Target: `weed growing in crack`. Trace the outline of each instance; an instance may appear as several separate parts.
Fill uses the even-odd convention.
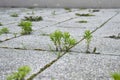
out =
[[[8,28],[4,27],[1,29],[0,30],[0,36],[1,34],[5,34],[9,33],[9,32]]]
[[[59,50],[61,51],[62,50],[61,45],[62,36],[63,36],[61,31],[57,30],[56,31],[50,34],[50,38],[53,42],[56,47],[56,51],[60,51]]]
[[[90,31],[91,30],[86,30],[84,33],[84,37],[86,41],[87,46],[86,53],[90,53],[89,48],[92,37],[92,35]]]
[[[23,43],[21,43],[22,49],[27,49],[25,44]]]
[[[26,21],[42,21],[44,19],[40,16],[27,16],[29,17],[25,16],[23,20]]]
[[[67,51],[68,53],[68,48],[72,46],[76,43],[76,40],[73,38],[69,36],[71,35],[67,32],[64,32],[63,35],[63,50]]]
[[[17,33],[13,33],[14,37],[16,38],[17,37]]]
[[[30,26],[22,26],[22,30],[21,34],[24,35],[31,34],[32,30],[32,27]]]
[[[69,8],[63,8],[69,12],[73,11]]]
[[[118,73],[116,72],[112,74],[112,78],[115,80],[120,80],[120,73]]]
[[[19,24],[20,27],[21,25],[22,30],[21,34],[23,35],[30,34],[32,32],[32,28],[31,25],[32,27],[32,22],[28,21],[21,21]]]
[[[22,21],[17,25],[20,26],[32,26],[32,22],[28,21]]]
[[[43,33],[42,33],[39,35],[45,36],[49,36],[49,34]]]
[[[56,48],[56,51],[68,51],[69,47],[73,46],[76,42],[76,40],[70,36],[71,35],[67,32],[64,32],[64,33],[58,30],[56,30],[56,31],[50,34],[50,38],[51,40],[54,44]]]
[[[78,23],[87,23],[87,21],[83,20],[79,21],[76,22]]]
[[[117,34],[119,35],[115,35],[109,36],[109,38],[118,39],[120,39],[120,33]]]
[[[4,26],[3,25],[0,21],[0,26]]]
[[[74,15],[79,16],[94,16],[96,15],[90,14],[81,14],[77,13]]]
[[[32,69],[28,66],[23,66],[19,68],[18,67],[18,72],[15,72],[7,77],[7,80],[25,80],[25,78],[27,75],[27,73],[28,75],[31,70]]]
[[[101,10],[95,9],[93,10],[91,11],[93,12],[99,12]]]
[[[18,17],[18,14],[17,13],[13,13],[9,16],[14,17]]]

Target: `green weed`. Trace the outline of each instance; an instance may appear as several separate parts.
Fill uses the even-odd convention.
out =
[[[64,33],[58,30],[56,30],[56,31],[50,34],[50,38],[51,40],[54,44],[56,48],[56,51],[68,51],[69,47],[73,46],[76,42],[77,41],[73,38],[71,36],[68,32],[64,32]]]
[[[16,38],[17,37],[17,33],[13,33],[14,37]]]
[[[89,48],[92,37],[92,35],[90,31],[91,30],[86,30],[84,33],[84,37],[86,41],[87,46],[86,53],[90,53]]]
[[[120,80],[120,73],[118,73],[116,72],[112,74],[112,78],[115,80]]]
[[[9,16],[14,17],[18,17],[18,14],[17,13],[13,13]]]
[[[76,22],[80,23],[87,23],[87,21],[83,20],[79,21]]]
[[[0,26],[4,26],[3,25],[0,21]]]
[[[26,75],[31,71],[30,67],[28,66],[23,66],[17,69],[19,70],[16,72],[15,72],[7,77],[7,80],[25,80]]]
[[[21,34],[23,35],[30,34],[32,32],[32,28],[31,25],[32,27],[32,22],[28,21],[21,21],[19,24],[20,27],[21,25],[22,30]]]
[[[79,16],[94,16],[96,15],[90,14],[81,14],[77,13],[74,15]]]
[[[4,27],[1,29],[0,30],[0,36],[1,34],[5,34],[9,33],[9,32],[8,28]]]
[[[22,21],[17,25],[20,26],[32,26],[32,22],[28,21]]]
[[[25,16],[23,20],[26,21],[42,21],[44,19],[40,16],[27,16],[29,17]]]
[[[63,8],[69,12],[73,11],[69,8]]]

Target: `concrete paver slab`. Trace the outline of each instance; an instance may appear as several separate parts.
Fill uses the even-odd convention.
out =
[[[55,53],[44,51],[38,51],[26,50],[22,50],[8,49],[4,49],[0,48],[0,80],[6,80],[7,75],[8,75],[17,70],[17,68],[21,66],[26,65],[30,66],[32,70],[31,73],[35,73],[37,71],[46,64],[50,62],[51,61],[57,57],[53,54]]]
[[[56,80],[112,80],[111,75],[112,72],[116,72],[120,69],[120,65],[119,60],[120,60],[120,56],[110,56],[90,54],[73,53],[69,53],[67,54],[50,67],[41,74],[35,79],[33,80],[40,80],[38,79],[45,80],[51,80],[52,78]],[[117,61],[117,65],[116,63]]]
[[[27,35],[29,36],[25,35],[27,36],[22,36],[18,38],[15,38],[11,40],[3,42],[0,44],[0,47],[14,48],[28,49],[32,49],[35,50],[33,49],[46,50],[50,50],[50,46],[53,47],[54,47],[53,43],[51,42],[49,37],[45,36],[41,36]]]

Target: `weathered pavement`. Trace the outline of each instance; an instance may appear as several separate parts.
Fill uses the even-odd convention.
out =
[[[96,46],[97,52],[101,53],[99,54],[87,54],[85,53],[86,47],[85,40],[84,40],[73,48],[72,47],[71,52],[69,52],[63,56],[56,62],[37,76],[34,80],[88,80],[112,80],[111,75],[109,75],[113,72],[119,72],[120,70],[120,39],[108,38],[110,36],[114,35],[118,35],[120,32],[120,10],[118,9],[102,9],[101,8],[99,12],[88,12],[91,10],[87,9],[72,9],[71,12],[68,11],[64,9],[52,9],[36,8],[32,9],[22,8],[0,8],[0,22],[3,23],[3,26],[0,26],[0,28],[5,27],[9,28],[10,32],[11,33],[7,34],[0,35],[0,42],[1,40],[0,47],[0,80],[6,80],[6,76],[17,70],[18,67],[25,65],[29,65],[32,69],[31,73],[29,74],[32,74],[36,72],[45,65],[50,63],[53,60],[57,58],[56,52],[52,52],[50,48],[50,45],[54,50],[54,46],[53,44],[50,40],[48,34],[57,30],[65,31],[70,32],[71,35],[78,40],[80,40],[83,36],[85,30],[94,30],[98,28],[93,34],[93,38],[91,43],[90,46],[90,51],[92,51]],[[33,30],[32,34],[28,35],[20,36],[21,29],[18,25],[18,24],[22,18],[23,19],[27,14],[27,16],[32,15],[41,16],[43,17],[43,21],[35,22],[33,22],[33,27],[32,25]],[[96,15],[94,16],[84,17],[76,16],[75,13],[88,13]],[[10,14],[14,13],[14,12],[18,13],[20,17],[11,17]],[[86,23],[78,23],[76,22],[81,20],[85,20],[89,22]],[[99,26],[102,24],[108,20],[110,20],[101,27]],[[14,33],[17,33],[17,37],[15,37]],[[55,14],[53,14],[54,12],[55,10]],[[34,12],[34,14],[31,13]]]

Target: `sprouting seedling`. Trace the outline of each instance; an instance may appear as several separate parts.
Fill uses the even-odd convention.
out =
[[[32,22],[28,21],[22,21],[17,25],[20,26],[32,26]]]
[[[114,72],[116,73],[111,74],[112,78],[115,80],[120,80],[120,73]]]
[[[63,42],[64,40],[63,45],[63,50],[67,51],[69,47],[73,46],[76,42],[77,41],[73,38],[71,38],[70,34],[68,32],[64,32],[63,35]]]
[[[32,32],[32,28],[31,25],[32,27],[32,22],[28,21],[21,21],[19,24],[20,27],[21,25],[22,31],[21,33],[22,35],[29,34]]]
[[[61,45],[62,33],[61,31],[57,30],[55,32],[50,34],[50,38],[53,42],[56,47],[56,51],[61,50],[61,46],[59,45]]]
[[[120,33],[117,34],[119,35],[115,35],[109,36],[109,38],[120,39]]]
[[[91,11],[93,12],[99,12],[101,10],[95,9],[93,10]]]
[[[90,43],[92,38],[92,34],[91,34],[90,30],[86,30],[84,33],[84,37],[86,41],[87,46],[86,53],[90,53],[89,50]]]
[[[14,17],[18,17],[18,14],[17,13],[13,13],[9,16]]]
[[[19,67],[17,72],[15,72],[7,77],[7,80],[25,80],[25,78],[27,75],[27,73],[28,75],[31,70],[32,69],[28,66],[21,66],[23,67]]]
[[[40,16],[25,16],[23,20],[26,21],[42,21],[44,19]]]
[[[22,49],[27,49],[25,44],[23,43],[21,43],[22,47]]]
[[[17,37],[17,33],[13,33],[14,37],[16,38]]]
[[[69,51],[69,48],[75,44],[76,42],[77,41],[73,38],[71,36],[68,32],[64,32],[64,33],[58,30],[54,31],[56,32],[50,34],[50,38],[53,42],[56,47],[56,51]]]
[[[0,29],[0,36],[1,34],[5,34],[9,33],[9,29],[5,27],[1,28],[3,29]]]
[[[63,8],[69,12],[73,11],[69,8]]]
[[[76,22],[78,23],[87,23],[87,21],[83,20],[79,21]]]
[[[92,14],[83,14],[75,13],[76,16],[96,16]]]
[[[22,26],[22,32],[21,33],[22,35],[31,34],[32,30],[32,27],[30,26]]]
[[[0,21],[0,26],[4,26],[3,25]]]

